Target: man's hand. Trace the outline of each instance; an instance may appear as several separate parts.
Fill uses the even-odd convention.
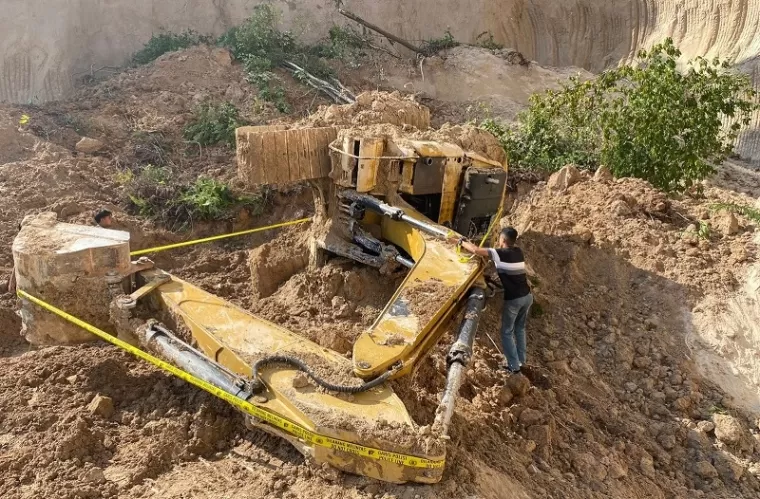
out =
[[[461,243],[461,247],[467,251],[475,255],[482,256],[488,256],[488,248],[482,248],[468,241],[464,240]]]

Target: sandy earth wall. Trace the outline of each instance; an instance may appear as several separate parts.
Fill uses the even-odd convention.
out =
[[[640,49],[671,35],[687,56],[701,55],[731,57],[757,79],[757,60],[760,48],[760,2],[752,0],[571,0],[564,2],[553,0],[476,0],[469,2],[454,0],[409,0],[401,2],[314,0],[291,1],[273,0],[272,4],[282,12],[285,25],[305,38],[314,39],[324,35],[330,26],[345,20],[337,12],[337,3],[407,39],[417,41],[441,36],[448,28],[457,40],[473,42],[480,33],[491,32],[497,42],[516,49],[545,66],[581,66],[594,72],[627,59]],[[39,103],[60,98],[69,92],[77,78],[101,67],[121,65],[157,31],[189,29],[218,34],[245,19],[260,0],[70,0],[53,3],[41,0],[3,0],[0,24],[0,100],[21,103]],[[760,161],[760,141],[757,137],[759,118],[738,145],[740,155]]]

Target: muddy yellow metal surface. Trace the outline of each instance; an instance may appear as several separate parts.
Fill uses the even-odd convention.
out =
[[[353,352],[354,368],[357,375],[367,379],[376,377],[398,362],[403,362],[403,368],[393,376],[398,377],[409,374],[445,331],[450,319],[474,282],[482,275],[483,267],[480,259],[461,260],[453,244],[434,238],[403,222],[386,219],[382,221],[382,238],[403,248],[416,262],[401,285],[373,325],[361,335],[355,343]],[[413,299],[420,299],[420,294],[433,294],[426,299],[425,317],[420,317],[410,302],[413,295],[418,295]],[[426,218],[406,205],[403,210],[409,215],[430,223]],[[394,204],[404,203],[397,199]],[[431,287],[431,281],[437,284]]]
[[[252,363],[265,355],[288,354],[312,364],[318,362],[322,369],[332,369],[336,372],[350,373],[352,367],[349,360],[296,334],[251,314],[182,280],[172,277],[171,281],[161,284],[152,295],[158,305],[187,326],[200,350],[210,357],[238,374],[250,377]],[[351,396],[321,392],[310,384],[296,382],[297,370],[287,367],[270,367],[261,372],[267,389],[262,399],[254,399],[254,403],[319,434],[392,452],[409,453],[409,449],[400,448],[397,442],[383,440],[382,435],[372,433],[372,429],[381,421],[416,433],[416,427],[403,404],[388,386],[382,386]],[[440,480],[442,469],[414,468],[390,461],[365,458],[339,450],[310,445],[261,421],[254,420],[253,424],[288,440],[303,452],[311,456],[318,462],[325,462],[345,471],[397,483],[411,481],[434,483]],[[437,455],[424,457],[436,459],[444,457]],[[151,274],[147,271],[144,276],[150,280]]]

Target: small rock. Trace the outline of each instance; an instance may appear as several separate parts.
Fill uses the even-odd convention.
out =
[[[81,475],[80,480],[97,484],[103,484],[106,480],[104,473],[102,469],[97,467],[95,467],[86,471]]]
[[[508,378],[506,385],[514,396],[521,396],[525,395],[530,387],[530,382],[525,376],[521,374],[516,374],[518,375],[513,375]]]
[[[533,452],[536,448],[537,447],[536,443],[532,440],[528,440],[525,442],[524,449],[525,453],[529,453]]]
[[[662,447],[666,450],[670,450],[674,448],[676,444],[676,438],[672,435],[661,435],[658,439],[658,441]]]
[[[309,377],[304,373],[299,371],[294,377],[292,383],[294,388],[298,389],[307,387],[309,384]]]
[[[634,359],[633,363],[635,367],[640,368],[646,368],[652,365],[652,360],[650,357],[640,356]]]
[[[577,357],[572,360],[570,364],[570,368],[575,372],[581,375],[586,376],[590,376],[594,374],[594,369],[587,360]]]
[[[78,377],[77,375],[74,375],[66,377],[66,379],[69,384],[74,384],[78,381]]]
[[[564,167],[550,177],[547,184],[550,189],[562,191],[566,190],[571,186],[577,183],[582,179],[582,175],[575,165],[569,164]]]
[[[716,414],[712,417],[715,424],[715,434],[717,439],[726,444],[737,449],[752,452],[754,448],[750,435],[745,429],[737,418],[729,415]]]
[[[555,360],[554,352],[548,349],[543,349],[542,352],[542,356],[544,361],[547,362],[551,362]]]
[[[535,425],[543,421],[545,415],[541,412],[530,408],[525,408],[520,414],[518,418],[519,422],[526,427]]]
[[[509,387],[504,385],[497,393],[497,399],[500,406],[505,407],[510,403],[514,396]]]
[[[707,461],[700,461],[695,464],[694,469],[695,473],[702,478],[706,479],[710,479],[718,477],[718,472],[712,464]]]
[[[566,360],[555,360],[557,361],[548,362],[547,365],[548,368],[555,371],[559,373],[571,374],[572,373],[568,364]]]
[[[369,92],[363,92],[356,96],[356,102],[358,106],[363,108],[370,107],[373,101],[373,95]]]
[[[597,182],[605,182],[613,180],[613,176],[609,169],[606,166],[602,165],[596,171],[593,176],[593,180]]]
[[[109,418],[113,415],[114,411],[114,407],[112,399],[108,397],[97,394],[93,399],[87,406],[88,411],[93,414],[97,414],[105,418]]]
[[[535,425],[527,428],[527,437],[537,445],[540,449],[544,450],[547,455],[549,454],[549,447],[551,447],[552,441],[552,431],[550,425]]]
[[[738,221],[736,217],[733,213],[729,212],[722,212],[713,219],[713,223],[715,227],[717,227],[720,232],[725,235],[733,235],[738,233],[740,229]]]
[[[631,215],[632,211],[629,205],[623,200],[615,200],[610,206],[611,211],[615,214],[619,216],[627,216]]]
[[[586,479],[594,479],[602,481],[606,478],[608,473],[606,467],[597,462],[596,458],[590,453],[579,453],[573,461],[573,467],[578,473],[580,475]]]
[[[624,463],[621,463],[617,461],[613,461],[608,468],[608,477],[615,479],[626,477],[628,473],[628,470]]]
[[[573,228],[573,233],[577,236],[584,242],[590,245],[594,240],[594,236],[591,230],[583,226],[577,226]]]
[[[215,60],[221,65],[227,67],[232,67],[232,56],[229,50],[223,48],[219,48],[213,50],[212,54]]]
[[[638,387],[636,384],[637,383],[631,382],[630,381],[625,383],[625,389],[629,392],[634,392],[636,391]]]
[[[648,477],[653,478],[655,475],[655,470],[653,464],[653,459],[650,455],[646,455],[641,458],[640,463],[640,467],[642,474]]]
[[[713,422],[709,421],[699,421],[697,424],[697,430],[703,433],[708,433],[712,432],[715,428],[715,424]]]
[[[103,149],[104,145],[101,141],[87,137],[83,137],[75,146],[75,149],[80,152],[90,154],[95,153]]]

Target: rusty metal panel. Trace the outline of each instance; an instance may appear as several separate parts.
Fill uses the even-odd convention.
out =
[[[277,183],[277,170],[274,168],[277,162],[276,151],[276,143],[274,134],[269,132],[258,134],[251,134],[252,137],[260,137],[262,141],[260,162],[256,165],[260,171],[259,176],[261,183]]]
[[[330,127],[328,128],[320,128],[316,129],[319,133],[319,141],[317,149],[317,154],[319,161],[319,176],[314,178],[321,178],[329,176],[331,165],[329,150],[329,146],[337,137],[337,129]]]
[[[337,131],[332,127],[288,130],[282,125],[261,127],[242,127],[236,131],[239,177],[249,186],[271,183],[286,183],[329,176],[330,164],[329,144],[337,137]]]
[[[359,150],[359,156],[366,159],[359,159],[358,164],[357,180],[356,189],[360,192],[369,192],[374,189],[377,183],[377,176],[380,163],[379,159],[383,154],[385,140],[381,137],[373,137],[371,138],[365,138],[361,140]]]
[[[461,158],[448,158],[444,166],[444,171],[441,201],[438,223],[444,225],[450,226],[453,222],[456,208],[457,195],[459,191],[459,187],[463,166]]]
[[[288,149],[287,132],[270,132],[274,137],[276,151],[275,156],[276,160],[275,164],[270,166],[276,173],[276,183],[284,184],[291,181]]]

